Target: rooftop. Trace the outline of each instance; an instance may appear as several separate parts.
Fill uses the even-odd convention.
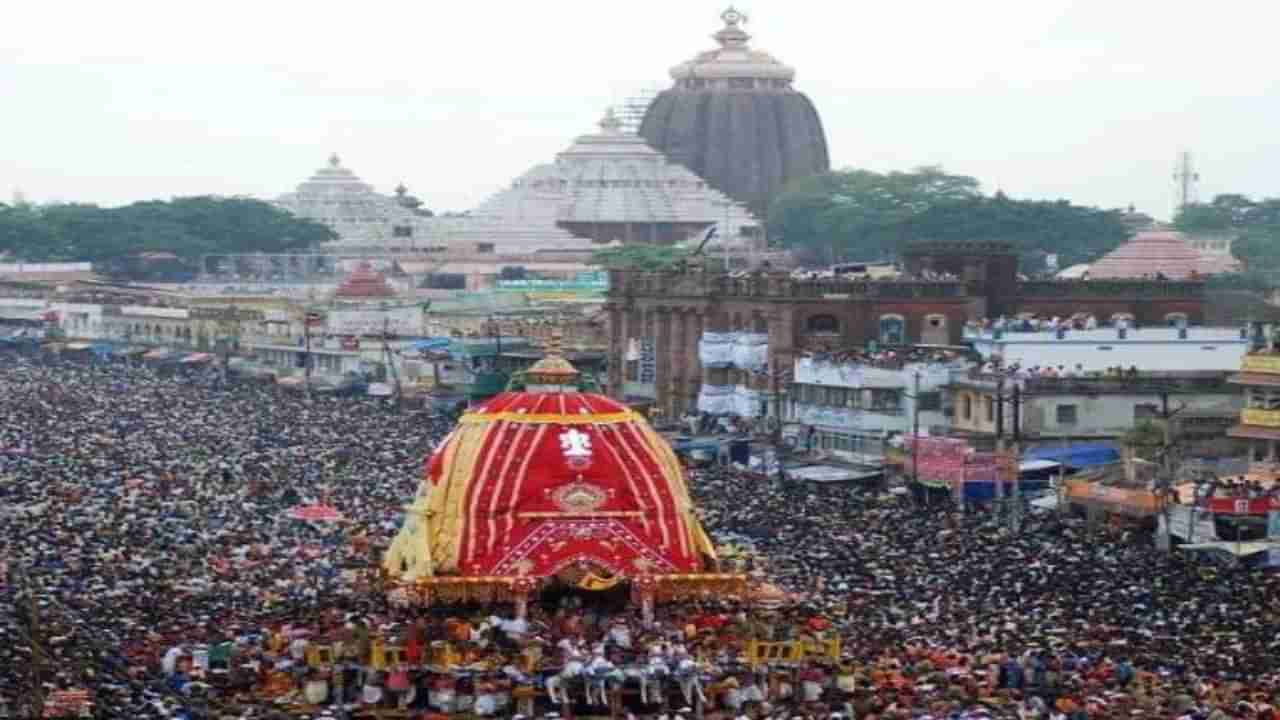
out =
[[[1184,279],[1239,270],[1239,263],[1229,256],[1206,255],[1192,247],[1181,233],[1163,230],[1138,232],[1133,238],[1099,260],[1089,268],[1089,277],[1098,279],[1154,277],[1158,274],[1170,279]]]

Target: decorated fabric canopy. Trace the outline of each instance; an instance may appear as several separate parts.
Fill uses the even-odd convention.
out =
[[[562,357],[550,356],[531,368],[528,387],[545,391],[503,393],[466,415],[428,460],[418,497],[407,509],[404,527],[387,552],[383,569],[400,581],[462,582],[461,578],[534,582],[558,576],[601,588],[628,578],[661,585],[663,578],[698,576],[716,553],[694,512],[683,471],[671,448],[638,413],[602,395],[563,391],[566,373],[577,373]]]

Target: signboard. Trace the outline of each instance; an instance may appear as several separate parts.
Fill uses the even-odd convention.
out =
[[[1242,515],[1268,515],[1273,508],[1272,500],[1265,498],[1256,499],[1238,498],[1215,498],[1208,498],[1207,504],[1208,510],[1215,514]]]
[[[656,342],[654,338],[650,337],[640,338],[639,378],[639,382],[643,384],[654,384],[656,381]]]
[[[335,335],[368,336],[380,336],[385,330],[394,335],[418,336],[422,334],[422,313],[420,308],[415,305],[387,308],[358,308],[329,310],[326,324],[326,332]]]
[[[1154,494],[1148,490],[1132,490],[1082,481],[1066,481],[1067,496],[1072,500],[1080,502],[1103,504],[1112,506],[1111,510],[1122,513],[1143,515],[1155,513],[1158,508],[1158,502]]]
[[[500,280],[496,282],[496,289],[501,292],[553,292],[576,293],[600,293],[608,290],[608,283],[607,278],[592,278],[588,279],[564,280],[529,279],[519,280]]]

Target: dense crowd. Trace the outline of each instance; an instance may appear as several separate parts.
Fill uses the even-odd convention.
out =
[[[749,609],[720,601],[662,608],[656,625],[644,625],[634,608],[581,606],[570,597],[533,609],[527,623],[506,617],[510,609],[409,611],[389,607],[369,571],[399,524],[401,506],[415,491],[423,458],[448,430],[452,419],[421,411],[396,412],[383,400],[302,395],[248,383],[224,385],[216,370],[162,377],[149,368],[0,355],[0,556],[6,564],[0,609],[0,709],[19,717],[34,681],[47,691],[87,687],[100,717],[269,717],[302,694],[316,676],[306,663],[309,644],[341,640],[353,659],[366,658],[376,637],[405,647],[407,665],[372,669],[349,664],[322,704],[400,706],[416,711],[511,715],[510,688],[535,681],[524,653],[536,642],[559,678],[575,663],[585,676],[652,680],[655,666],[670,669],[670,713],[687,716],[705,694],[709,712],[734,717],[976,718],[986,716],[1079,720],[1117,717],[1274,720],[1280,684],[1280,584],[1274,575],[1230,566],[1203,566],[1156,552],[1142,537],[1097,534],[1056,515],[1032,515],[1016,534],[982,514],[957,515],[869,489],[784,485],[721,469],[692,471],[694,497],[714,538],[754,553],[771,578],[804,600],[776,610]],[[784,672],[754,669],[741,663],[744,641],[800,639],[841,638],[839,655]],[[434,641],[457,636],[470,661],[489,659],[485,672],[426,674]],[[291,508],[330,504],[347,518],[339,524],[292,519]],[[630,708],[657,715],[658,704]]]

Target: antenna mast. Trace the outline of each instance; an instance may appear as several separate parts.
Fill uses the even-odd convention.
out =
[[[1201,177],[1194,167],[1191,152],[1183,151],[1179,156],[1178,162],[1173,177],[1177,186],[1179,202],[1178,206],[1179,210],[1196,201],[1196,185]]]

